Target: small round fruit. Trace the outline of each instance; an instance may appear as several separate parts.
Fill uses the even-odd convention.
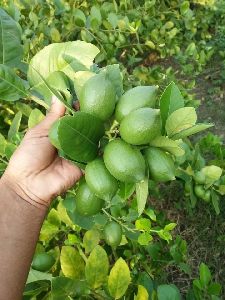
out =
[[[199,171],[197,171],[194,175],[194,179],[196,183],[200,184],[204,184],[206,179],[205,174],[203,172]]]
[[[107,168],[112,175],[117,179],[123,182],[138,182],[144,179],[145,175],[145,162],[143,156],[137,148],[133,147],[120,139],[115,139],[108,143],[105,148],[104,153],[104,162]]]
[[[206,202],[210,202],[211,198],[211,195],[210,190],[207,190],[205,193],[204,197],[202,199]]]
[[[114,34],[110,33],[109,36],[109,41],[110,43],[114,43],[115,42],[115,38]]]
[[[120,32],[118,39],[119,41],[122,45],[126,43],[126,37],[122,34]]]
[[[161,135],[161,122],[160,117],[159,110],[146,107],[144,107],[131,112],[130,114],[123,118],[120,127],[120,134],[123,140],[130,144],[135,145],[140,145],[147,144],[156,137]]]
[[[32,263],[32,268],[38,271],[45,272],[50,270],[54,264],[55,262],[55,260],[50,254],[46,253],[37,253],[39,254],[35,254]]]
[[[113,247],[117,247],[121,242],[122,236],[122,229],[120,225],[116,222],[113,221],[109,223],[104,227],[104,237],[107,244]]]
[[[144,151],[145,154],[149,169],[150,174],[150,178],[158,182],[166,182],[171,180],[175,180],[175,169],[174,162],[171,156],[165,152],[160,149],[152,147],[150,147]]]
[[[98,158],[87,164],[86,168],[85,169],[85,178],[87,183],[89,187],[99,198],[104,200],[106,201],[110,201],[116,193],[118,189],[118,185],[117,181],[110,173],[106,167],[103,160],[99,158]]]
[[[80,97],[79,102],[80,100],[80,110],[95,116],[104,121],[108,120],[110,118],[114,111],[116,100],[116,96],[115,89],[113,85],[105,73],[101,73],[91,77],[86,82],[82,88]]]
[[[140,86],[133,88],[124,93],[121,98],[120,98],[116,107],[115,114],[116,120],[120,123],[125,116],[126,116],[131,112],[139,108],[145,107],[149,107],[154,108],[155,106],[156,98],[156,94],[158,87],[156,86]]]
[[[81,215],[85,216],[89,216],[97,214],[101,209],[103,207],[104,201],[96,196],[90,189],[86,183],[84,182],[79,185],[76,196],[76,211]]]
[[[194,190],[196,196],[202,199],[204,198],[205,194],[205,190],[203,186],[204,185],[195,185]]]

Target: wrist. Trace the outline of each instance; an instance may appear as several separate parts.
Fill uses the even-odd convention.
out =
[[[5,172],[1,178],[0,181],[0,190],[3,188],[9,192],[7,193],[10,193],[12,199],[17,199],[17,201],[24,201],[33,206],[45,212],[47,211],[48,207],[45,202],[42,202],[33,195],[33,197],[30,196],[26,189],[17,179]]]

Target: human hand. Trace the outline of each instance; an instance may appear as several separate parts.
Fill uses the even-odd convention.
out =
[[[49,129],[54,122],[65,114],[65,107],[57,98],[53,97],[52,105],[50,111],[46,116],[43,121],[32,129],[28,130],[20,145],[11,158],[8,166],[2,178],[3,181],[18,195],[25,200],[38,207],[48,207],[54,197],[63,193],[77,182],[82,175],[82,171],[72,163],[58,156],[57,151],[50,142],[48,136]]]

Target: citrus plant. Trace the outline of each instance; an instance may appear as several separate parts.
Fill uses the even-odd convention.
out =
[[[212,199],[211,193],[224,193],[224,180],[219,169],[215,169],[217,174],[212,178],[211,166],[202,165],[194,168],[192,172],[184,165],[189,161],[187,148],[184,142],[187,137],[211,127],[213,124],[198,123],[195,108],[187,104],[177,85],[172,81],[161,94],[158,86],[148,85],[129,88],[124,84],[119,64],[109,64],[101,68],[97,63],[107,59],[100,56],[106,49],[107,58],[113,58],[114,54],[107,42],[102,43],[103,39],[109,39],[111,43],[115,43],[117,54],[119,49],[126,48],[125,39],[138,41],[131,51],[155,48],[163,58],[166,53],[177,51],[173,46],[173,42],[178,33],[171,21],[167,21],[159,37],[152,27],[151,39],[141,45],[138,32],[142,29],[141,22],[131,22],[123,16],[110,12],[112,5],[105,3],[100,13],[98,7],[93,6],[89,17],[81,9],[73,8],[73,20],[66,25],[68,32],[75,23],[83,41],[69,41],[59,34],[59,20],[49,19],[50,28],[40,25],[35,10],[53,17],[51,4],[45,3],[41,9],[39,3],[29,15],[29,20],[39,33],[36,37],[33,32],[26,30],[23,34],[17,21],[19,9],[14,5],[8,6],[8,14],[0,8],[2,38],[5,47],[0,47],[0,97],[5,111],[4,122],[11,127],[4,126],[4,135],[0,135],[0,172],[4,171],[11,156],[22,139],[27,127],[23,122],[26,116],[28,128],[32,128],[44,118],[43,112],[50,107],[51,98],[54,94],[66,107],[66,115],[55,122],[49,133],[50,142],[58,149],[59,155],[69,160],[84,170],[85,175],[80,182],[63,197],[55,200],[43,225],[24,293],[24,299],[157,299],[161,300],[174,299],[181,299],[181,294],[175,285],[164,284],[166,275],[162,269],[174,264],[189,276],[191,271],[186,260],[188,250],[185,242],[179,235],[174,240],[172,231],[176,227],[176,223],[168,221],[164,213],[154,210],[149,198],[153,192],[152,187],[160,183],[168,183],[178,178],[188,182],[191,178],[194,190],[204,192],[204,200]],[[195,282],[194,295],[209,295],[215,298],[220,292],[220,287],[216,286],[213,291],[209,278],[207,284]],[[187,1],[182,1],[181,14],[186,16],[185,27],[193,28],[193,35],[197,26],[193,17],[193,11]],[[59,0],[53,10],[59,15],[66,13],[67,21],[70,11],[69,5],[61,5]],[[146,17],[149,10],[156,12],[154,5],[156,1],[145,2]],[[144,22],[147,26],[143,30],[144,42],[149,28],[154,26],[145,18]],[[20,3],[22,13],[26,16],[29,10],[29,4]],[[15,106],[17,111],[10,125],[9,119],[10,109]],[[168,47],[160,46],[169,33]],[[72,101],[79,101],[79,110],[75,112]],[[129,18],[135,19],[135,13],[131,4]],[[103,44],[101,51],[93,44],[87,43],[90,39],[98,45]],[[100,26],[105,26],[109,35],[101,33]],[[22,61],[25,47],[25,59],[29,65]],[[121,6],[121,11],[126,10],[124,2]],[[128,32],[122,33],[123,24]],[[91,30],[87,29],[86,24],[91,24]],[[119,7],[115,4],[113,10],[117,11]],[[189,49],[189,55],[193,49],[193,45]],[[210,197],[205,195],[210,189]],[[30,60],[30,49],[33,56]],[[24,43],[22,48],[21,37]]]

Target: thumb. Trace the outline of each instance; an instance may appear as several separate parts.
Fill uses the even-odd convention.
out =
[[[49,130],[52,124],[58,119],[63,116],[64,116],[66,108],[65,107],[63,103],[55,96],[53,96],[51,105],[50,110],[47,114],[43,121],[38,125],[39,129],[40,129],[41,126],[41,129]]]

